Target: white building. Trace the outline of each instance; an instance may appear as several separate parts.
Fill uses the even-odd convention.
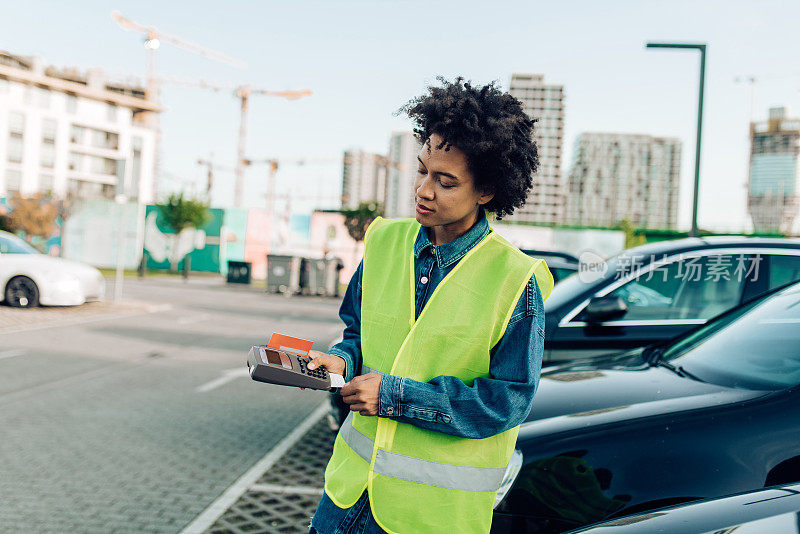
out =
[[[505,219],[509,221],[519,221],[550,224],[562,222],[565,195],[561,167],[564,133],[564,124],[565,106],[563,85],[545,84],[543,74],[524,74],[514,73],[511,79],[509,93],[523,103],[524,110],[528,116],[538,120],[534,127],[534,138],[537,144],[539,159],[539,171],[533,176],[534,185],[524,206]]]
[[[663,138],[640,134],[584,133],[577,138],[569,180],[564,223],[578,225],[611,227],[626,218],[638,227],[657,229],[677,229],[681,152],[681,141],[675,138]]]
[[[421,146],[412,132],[402,131],[396,131],[391,134],[388,156],[389,163],[388,168],[388,176],[385,200],[385,213],[387,217],[400,218],[415,217],[414,186],[418,164],[417,159]]]
[[[6,197],[17,191],[24,196],[47,191],[62,197],[70,193],[76,198],[113,198],[118,193],[125,193],[129,199],[147,203],[153,202],[156,137],[154,114],[160,111],[159,105],[146,97],[144,90],[105,80],[98,70],[84,74],[72,69],[60,70],[54,67],[45,67],[41,58],[16,56],[0,51],[0,197]],[[123,180],[124,190],[118,190],[118,176]]]
[[[748,189],[748,210],[756,232],[765,232],[790,233],[798,230],[793,228],[800,212],[800,119],[787,118],[783,106],[769,109],[768,120],[751,123],[751,144]]]
[[[378,202],[383,203],[386,195],[386,156],[366,152],[356,149],[344,152],[341,204],[342,209],[356,209],[361,202]]]

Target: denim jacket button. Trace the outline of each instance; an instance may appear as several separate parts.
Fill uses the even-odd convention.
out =
[[[423,285],[428,283],[428,278],[426,276],[422,276],[420,279],[420,281]]]
[[[386,413],[390,415],[394,413],[393,407],[390,406],[386,408]]]

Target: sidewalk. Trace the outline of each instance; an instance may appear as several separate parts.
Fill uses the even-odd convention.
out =
[[[124,301],[116,304],[112,299],[107,301],[86,303],[78,306],[59,306],[28,308],[15,308],[0,304],[0,334],[36,329],[46,326],[58,326],[92,321],[102,319],[112,319],[118,317],[163,311],[165,305],[158,305],[142,301]]]

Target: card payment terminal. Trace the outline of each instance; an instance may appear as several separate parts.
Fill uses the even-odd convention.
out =
[[[247,363],[250,375],[253,380],[267,383],[321,390],[326,390],[343,386],[345,381],[341,375],[329,373],[323,366],[315,369],[308,369],[308,358],[262,345],[256,345],[250,349],[247,359]]]

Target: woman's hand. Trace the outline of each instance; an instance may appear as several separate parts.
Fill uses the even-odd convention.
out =
[[[345,376],[346,364],[344,359],[338,356],[328,354],[313,350],[310,350],[308,355],[311,361],[308,363],[308,368],[313,370],[321,366],[325,367],[329,372]]]
[[[340,390],[344,402],[348,404],[351,411],[357,411],[363,416],[377,416],[379,408],[380,388],[382,378],[381,374],[376,373],[368,373],[368,374],[355,377]]]

